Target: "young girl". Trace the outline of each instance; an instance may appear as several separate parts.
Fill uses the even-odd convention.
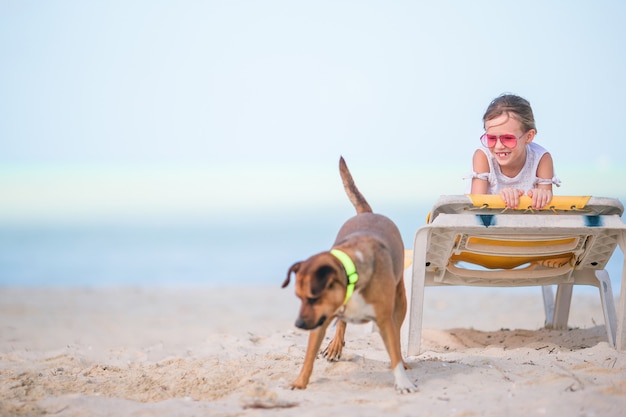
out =
[[[493,100],[487,109],[483,117],[485,133],[480,138],[483,147],[476,150],[473,157],[473,168],[471,188],[471,194],[500,194],[507,208],[516,208],[519,204],[520,196],[526,194],[532,198],[532,208],[540,209],[548,205],[552,198],[552,184],[560,186],[560,180],[555,176],[552,157],[544,148],[532,142],[537,132],[532,110],[529,102],[523,98],[514,95],[504,94]]]

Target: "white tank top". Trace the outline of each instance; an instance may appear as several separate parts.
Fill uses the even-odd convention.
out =
[[[522,189],[525,193],[540,184],[553,184],[560,187],[560,180],[555,176],[550,179],[546,179],[537,177],[537,170],[540,160],[547,150],[538,144],[532,142],[525,147],[527,151],[525,164],[519,173],[514,177],[508,177],[501,172],[500,167],[495,158],[488,149],[480,148],[486,155],[490,169],[488,173],[474,173],[468,178],[477,178],[489,181],[487,194],[498,194],[501,189],[508,188]]]

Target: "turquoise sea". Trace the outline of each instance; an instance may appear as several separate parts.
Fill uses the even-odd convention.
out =
[[[263,218],[227,218],[214,220],[130,222],[41,224],[0,225],[0,286],[51,287],[168,286],[281,286],[289,267],[293,263],[330,247],[342,222],[352,214],[348,208],[343,210],[321,210],[315,213],[284,213]],[[423,222],[430,207],[423,207],[417,210],[387,210],[400,229],[407,247],[412,247],[414,233]],[[615,295],[619,295],[623,257],[618,249],[607,266]],[[582,291],[596,291],[593,287],[582,287]]]

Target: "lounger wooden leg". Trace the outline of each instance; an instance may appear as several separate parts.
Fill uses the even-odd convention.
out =
[[[615,345],[617,350],[626,350],[626,232],[621,232],[619,238],[619,245],[621,249],[623,257],[622,274],[618,316],[617,325]]]
[[[617,323],[614,300],[609,274],[606,270],[599,270],[595,272],[596,277],[600,282],[599,288],[607,333],[608,343],[615,348],[615,340]]]
[[[409,304],[408,331],[407,356],[418,356],[420,351],[423,315],[423,310],[424,292],[426,273],[426,257],[428,238],[430,231],[428,230],[420,229],[416,234],[414,245],[414,249],[413,268],[411,288],[409,292],[410,296]]]
[[[547,328],[552,328],[554,323],[554,316],[555,302],[553,290],[551,285],[543,285],[542,288],[542,292],[544,303],[545,317],[546,315],[545,326]]]
[[[553,329],[567,329],[573,286],[572,284],[559,284],[557,287],[557,291],[555,300],[555,304],[553,322]]]

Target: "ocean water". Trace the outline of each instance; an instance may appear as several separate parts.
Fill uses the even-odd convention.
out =
[[[35,286],[83,286],[90,287],[113,286],[231,285],[280,285],[289,266],[315,247],[318,252],[332,244],[332,236],[323,237],[317,228],[305,231],[295,226],[265,223],[261,225],[175,224],[162,223],[157,225],[125,224],[91,224],[0,227],[0,285]]]
[[[285,279],[288,268],[295,262],[329,248],[342,221],[334,211],[329,209],[316,213],[286,213],[255,217],[235,216],[200,219],[170,218],[133,221],[121,220],[94,222],[43,222],[14,225],[0,224],[0,286],[98,287],[117,286],[275,285],[278,289]]]
[[[351,211],[327,209],[314,213],[284,213],[280,215],[253,218],[194,221],[128,222],[43,224],[33,225],[0,225],[0,286],[51,287],[168,286],[280,286],[286,277],[286,272],[293,263],[330,247],[342,222],[351,215]],[[423,207],[417,210],[392,210],[390,215],[397,223],[407,247],[412,248],[414,232],[423,224],[429,208]],[[619,295],[623,257],[617,249],[607,266],[615,295]],[[592,287],[581,287],[583,291],[597,291]]]

